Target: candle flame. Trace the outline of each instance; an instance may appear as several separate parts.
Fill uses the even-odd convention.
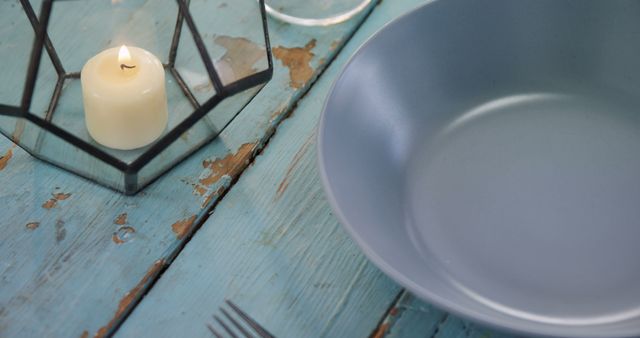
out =
[[[118,57],[118,62],[121,64],[125,64],[130,63],[131,59],[131,57],[130,53],[128,49],[125,45],[122,45],[119,50]]]

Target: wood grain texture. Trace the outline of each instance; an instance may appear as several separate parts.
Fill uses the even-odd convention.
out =
[[[323,192],[316,164],[316,128],[323,102],[340,70],[357,47],[376,30],[394,17],[416,5],[419,1],[382,1],[307,95],[299,103],[292,116],[281,124],[267,147],[220,202],[211,216],[133,312],[117,333],[117,337],[135,337],[146,335],[161,337],[184,336],[208,336],[207,324],[215,325],[212,317],[225,298],[231,299],[278,337],[366,337],[372,335],[381,317],[393,302],[401,288],[387,278],[363,256],[333,215]],[[428,323],[434,332],[440,317]]]
[[[361,18],[329,28],[302,28],[270,22],[272,41],[278,52],[274,79],[217,139],[139,195],[128,198],[34,160],[5,139],[0,137],[0,232],[0,336],[86,337],[105,334],[125,316],[181,247],[210,209],[269,139],[280,122],[357,25]],[[321,191],[315,167],[315,139],[313,133],[319,110],[332,78],[354,48],[383,23],[421,2],[416,0],[383,1],[319,85],[281,129],[262,155],[221,203],[210,218],[118,333],[123,336],[208,336],[205,325],[225,296],[233,299],[272,331],[282,337],[324,336],[329,337],[383,335],[394,337],[484,337],[507,337],[476,328],[436,310],[406,294],[389,313],[397,318],[383,322],[384,330],[374,332],[381,315],[388,310],[400,289],[365,260],[332,216]]]
[[[314,73],[299,89],[290,87],[290,71],[277,60],[274,78],[264,89],[222,133],[219,137],[141,193],[133,197],[126,197],[35,160],[4,138],[0,138],[0,152],[3,156],[3,168],[0,172],[0,230],[2,234],[0,249],[0,337],[29,336],[64,337],[109,333],[133,307],[164,265],[168,264],[222,193],[250,162],[252,158],[271,136],[277,125],[337,51],[332,45],[345,40],[365,16],[361,16],[345,24],[324,28],[300,28],[271,21],[270,26],[273,45],[289,48],[302,47],[314,40],[313,57],[306,62]],[[230,165],[223,168],[207,165],[231,155]],[[201,179],[213,175],[220,178],[200,185]],[[65,199],[56,199],[57,194],[71,194]],[[120,215],[127,213],[125,225]]]
[[[400,297],[392,306],[376,330],[373,337],[380,338],[384,337],[391,338],[422,337],[431,337],[437,333],[439,326],[447,317],[446,313],[431,306],[423,303],[418,300],[406,291],[403,291]]]
[[[363,257],[332,214],[323,193],[316,166],[315,127],[321,105],[333,77],[322,79],[300,103],[293,116],[282,124],[264,152],[242,176],[216,208],[212,215],[134,311],[116,334],[120,337],[138,337],[144,335],[158,337],[191,336],[207,336],[207,324],[213,324],[212,316],[225,298],[231,299],[278,337],[344,336],[349,337],[366,337],[399,288],[384,276]]]
[[[477,325],[450,315],[439,325],[437,333],[433,338],[514,338],[518,336],[489,329],[481,327]],[[416,318],[417,321],[424,318]]]
[[[456,317],[436,308],[405,291],[404,290],[403,294],[393,306],[377,330],[375,338],[411,338],[415,337],[444,338],[512,338],[517,336],[485,328]]]
[[[280,337],[440,337],[509,337],[467,323],[415,298],[406,292],[394,303],[400,288],[365,261],[337,223],[322,193],[315,164],[315,127],[328,87],[357,45],[385,22],[412,7],[419,1],[384,1],[371,15],[343,51],[299,105],[290,119],[282,124],[268,146],[220,203],[211,217],[135,310],[117,333],[121,337],[135,337],[146,334],[162,337],[183,336],[208,336],[206,324],[215,325],[212,317],[225,298],[232,299],[270,331]]]

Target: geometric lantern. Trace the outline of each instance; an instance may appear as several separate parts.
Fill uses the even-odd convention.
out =
[[[86,178],[127,194],[134,194],[218,135],[271,78],[273,67],[263,0],[17,0],[0,0],[0,57],[2,80],[0,84],[0,132],[35,157]]]

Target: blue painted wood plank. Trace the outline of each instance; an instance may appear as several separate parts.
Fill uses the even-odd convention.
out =
[[[404,290],[403,294],[392,308],[378,328],[377,335],[373,338],[412,338],[416,337],[445,338],[513,338],[517,336],[483,327],[447,313],[417,298]]]
[[[384,1],[375,10],[307,95],[300,101],[292,116],[282,123],[266,148],[219,203],[211,216],[133,312],[117,333],[117,337],[137,337],[143,335],[162,337],[209,335],[206,324],[214,324],[212,316],[225,298],[231,299],[278,337],[366,337],[372,334],[382,316],[394,301],[401,289],[365,259],[333,215],[323,192],[316,166],[316,127],[323,102],[333,81],[356,47],[387,21],[419,3],[419,1]],[[429,325],[437,327],[438,319]]]
[[[0,336],[28,336],[64,337],[107,333],[128,313],[150,284],[179,250],[231,182],[240,174],[273,133],[277,125],[335,54],[337,49],[363,19],[362,15],[344,24],[323,28],[302,28],[270,21],[273,49],[279,53],[274,78],[252,102],[222,133],[220,137],[184,162],[146,190],[133,197],[127,197],[56,169],[32,158],[4,138],[0,138],[0,230],[3,234],[0,247]]]
[[[386,316],[378,327],[374,338],[383,338],[381,337],[394,338],[423,337],[431,337],[437,333],[442,322],[446,320],[447,316],[446,312],[440,310],[418,300],[406,291],[403,291],[401,296],[391,308]]]
[[[518,336],[485,328],[456,317],[454,316],[448,316],[440,325],[437,333],[433,338],[511,338],[519,337]]]

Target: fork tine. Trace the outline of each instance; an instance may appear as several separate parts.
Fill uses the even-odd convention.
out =
[[[247,338],[253,338],[253,336],[241,325],[223,308],[220,308],[221,311],[226,318]]]
[[[263,328],[256,322],[252,319],[236,305],[234,303],[229,300],[225,300],[225,301],[234,311],[237,314],[248,324],[263,338],[276,338]]]
[[[223,338],[221,334],[216,331],[210,324],[205,325],[207,326],[207,327],[213,335],[217,338]]]
[[[223,328],[232,338],[238,338],[233,332],[218,316],[214,315],[214,318]]]

